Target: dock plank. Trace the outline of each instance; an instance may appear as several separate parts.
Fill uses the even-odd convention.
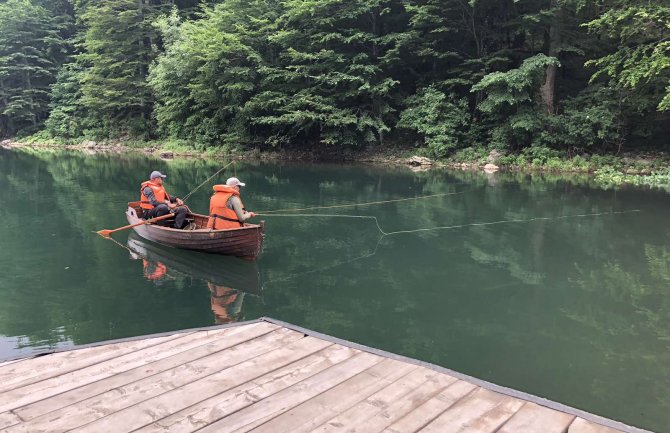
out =
[[[436,396],[430,399],[407,414],[383,430],[386,433],[413,433],[418,431],[434,420],[449,408],[468,395],[478,389],[475,385],[461,380],[457,380]]]
[[[195,347],[185,346],[177,353],[174,348],[170,353],[164,353],[165,358],[153,362],[149,365],[143,365],[127,371],[83,386],[77,387],[53,397],[40,400],[12,411],[24,420],[30,420],[45,414],[76,403],[125,385],[177,367],[191,361],[200,360],[231,347],[262,336],[279,329],[276,325],[261,323],[242,327],[226,328],[226,332],[214,340]],[[4,428],[14,424],[5,419],[7,412],[0,414],[0,428]],[[199,341],[194,339],[191,343]],[[269,345],[268,350],[273,349]]]
[[[310,337],[304,337],[287,346],[281,347],[263,355],[250,359],[224,370],[210,375],[177,388],[173,387],[167,392],[122,410],[104,414],[105,416],[89,424],[70,430],[74,432],[127,431],[138,429],[181,410],[219,394],[312,354],[333,344]]]
[[[534,433],[538,432],[547,433],[565,433],[568,427],[576,417],[558,411],[546,408],[530,402],[526,402],[522,408],[508,420],[497,433]]]
[[[316,353],[277,370],[185,409],[137,431],[137,433],[175,433],[195,431],[232,413],[247,407],[258,401],[316,374],[321,372],[336,364],[347,361],[360,352],[342,346],[332,345]]]
[[[229,334],[231,328],[218,330],[197,332],[173,339],[77,370],[5,392],[0,398],[0,412],[11,410],[67,391],[82,386],[134,369],[185,351],[190,355],[188,350]],[[255,326],[239,331],[245,333],[254,333]],[[270,331],[272,327],[266,327]]]
[[[573,422],[568,429],[568,433],[617,433],[620,431],[611,428],[594,423],[578,417]]]
[[[447,370],[312,332],[292,325],[265,318],[252,323],[172,333],[132,340],[119,341],[0,364],[0,433],[118,432],[158,433],[419,433],[650,433],[523,393],[497,386]]]
[[[367,412],[363,412],[363,416],[352,420],[350,419],[344,422],[340,419],[337,425],[337,429],[331,431],[355,433],[372,432],[380,432],[402,417],[441,392],[448,386],[455,382],[457,379],[447,375],[438,374],[429,378],[419,386],[412,390],[401,398],[387,401],[375,412],[376,400],[370,401],[370,407]],[[332,425],[332,421],[328,423]]]
[[[493,433],[516,412],[522,407],[523,401],[481,388],[473,393],[450,408],[419,432],[425,433]]]
[[[202,433],[227,433],[231,432],[242,433],[251,430],[271,418],[285,412],[303,402],[337,385],[382,361],[383,357],[363,352],[347,360],[294,385],[282,390],[271,396],[263,399],[246,408],[232,414],[199,430]]]
[[[355,426],[363,424],[370,418],[387,409],[393,402],[404,401],[408,395],[421,388],[433,390],[429,383],[435,380],[439,374],[431,370],[423,368],[419,368],[389,385],[372,396],[364,400],[330,420],[312,431],[322,433],[330,433],[350,431],[356,431]],[[444,384],[440,384],[438,390],[445,387],[454,380],[448,381],[445,377]]]
[[[0,396],[7,391],[47,379],[51,377],[64,374],[151,346],[157,345],[170,340],[183,337],[187,333],[176,333],[172,335],[141,340],[136,340],[52,354],[32,359],[30,363],[15,363],[0,367]]]
[[[304,339],[303,335],[283,328],[217,353],[225,356],[210,356],[183,364],[177,367],[106,392],[60,409],[7,429],[7,433],[22,432],[62,432],[94,422],[99,419],[126,410],[131,410],[144,402],[165,394],[172,390],[183,389],[191,383],[202,383],[212,377],[212,386],[217,384],[215,374],[225,375],[229,369],[256,358],[273,353],[284,346]]]
[[[387,358],[381,362],[334,387],[274,418],[251,430],[254,433],[305,433],[311,431],[320,425],[399,379],[420,367]]]
[[[16,363],[25,360],[23,359],[17,359],[8,361],[0,362],[0,367],[6,366],[10,364]]]

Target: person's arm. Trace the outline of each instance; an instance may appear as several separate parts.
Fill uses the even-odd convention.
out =
[[[169,196],[169,202],[178,206],[182,206],[184,204],[182,200],[176,197]]]
[[[145,196],[153,206],[157,206],[161,204],[165,204],[158,201],[157,200],[153,191],[150,187],[145,187],[143,191],[143,192]]]
[[[241,200],[237,196],[233,196],[230,200],[233,208],[236,214],[239,221],[243,223],[254,216],[256,215],[252,212],[248,212],[244,210]]]

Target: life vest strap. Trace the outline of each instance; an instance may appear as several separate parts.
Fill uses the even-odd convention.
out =
[[[217,218],[227,221],[234,222],[236,222],[240,224],[240,226],[243,226],[243,223],[237,219],[230,218],[226,217],[216,214],[210,214],[210,217]]]

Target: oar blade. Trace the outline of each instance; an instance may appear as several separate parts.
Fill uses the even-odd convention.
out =
[[[103,237],[108,238],[109,238],[113,230],[99,230],[101,231],[97,231],[96,233]]]

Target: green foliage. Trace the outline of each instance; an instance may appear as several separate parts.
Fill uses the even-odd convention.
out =
[[[616,85],[632,89],[651,87],[659,110],[670,110],[670,43],[666,39],[667,30],[670,25],[670,6],[661,2],[651,2],[636,0],[604,2],[612,6],[596,19],[584,24],[591,32],[604,38],[608,38],[617,43],[618,49],[588,62],[587,65],[596,68],[592,81],[605,77],[612,79]]]
[[[542,144],[543,131],[547,123],[547,117],[540,108],[538,94],[538,90],[547,67],[559,65],[558,59],[539,54],[523,61],[520,67],[504,72],[495,72],[488,74],[472,87],[471,92],[481,92],[486,95],[485,99],[479,103],[477,107],[494,126],[491,131],[490,140],[492,146],[500,148],[510,147],[519,148],[534,144]]]
[[[423,136],[425,144],[433,156],[442,157],[452,150],[463,147],[465,130],[469,126],[470,116],[468,102],[465,98],[456,99],[455,95],[448,96],[433,87],[429,87],[421,90],[407,100],[407,107],[401,114],[397,127],[414,130]]]
[[[45,123],[46,130],[52,137],[59,137],[67,139],[74,139],[85,135],[86,122],[88,118],[86,110],[81,101],[82,96],[80,82],[82,74],[82,70],[77,63],[71,63],[63,66],[58,75],[56,83],[53,86],[51,92],[51,113]]]
[[[555,58],[549,57],[543,54],[538,54],[523,61],[519,68],[514,69],[504,72],[495,72],[488,74],[472,87],[472,92],[485,92],[486,98],[478,105],[478,109],[487,114],[505,114],[524,105],[531,104],[536,101],[536,94],[547,67],[551,65],[559,66],[559,61]],[[528,120],[519,119],[519,128],[529,128],[524,123]]]
[[[522,154],[523,148],[561,150],[566,157],[585,152],[617,152],[645,142],[652,146],[663,142],[669,119],[658,112],[670,108],[670,43],[665,39],[670,17],[669,5],[638,0],[551,0],[474,0],[370,0],[230,0],[222,1],[176,0],[0,0],[4,21],[0,34],[0,136],[34,132],[44,125],[50,136],[67,140],[116,138],[184,140],[201,149],[232,148],[302,147],[311,150],[323,148],[421,144],[423,153],[442,158],[470,145],[505,150],[512,159],[554,169],[561,165],[555,156],[546,158]]]
[[[620,170],[612,166],[605,166],[596,171],[595,181],[605,187],[615,187],[624,184],[629,184],[639,186],[645,186],[662,189],[670,192],[670,169],[666,169],[662,171],[643,176],[626,174]]]
[[[230,143],[253,140],[254,133],[249,122],[249,109],[245,106],[257,90],[260,78],[259,69],[266,66],[267,58],[274,54],[268,46],[268,35],[278,14],[279,3],[272,0],[246,1],[236,0],[205,8],[199,20],[182,22],[175,8],[170,16],[164,16],[157,20],[156,25],[165,40],[165,51],[150,70],[149,83],[157,98],[155,114],[161,132],[170,137],[189,139],[208,145]]]
[[[10,0],[0,4],[0,15],[3,21],[0,27],[0,137],[16,134],[35,132],[47,116],[49,111],[48,102],[49,87],[55,80],[59,65],[64,59],[65,44],[60,33],[63,26],[46,8],[32,3],[28,0]]]
[[[152,97],[145,78],[150,64],[155,54],[153,45],[158,35],[151,23],[160,11],[163,1],[159,0],[140,1],[134,0],[103,0],[81,7],[80,18],[86,29],[83,35],[83,51],[76,60],[83,66],[79,81],[81,85],[81,97],[78,102],[87,110],[91,122],[99,125],[97,135],[113,137],[124,134],[135,136],[147,136],[151,130],[150,121],[152,106]]]
[[[402,35],[395,32],[396,21],[401,16],[397,1],[383,0],[342,2],[338,0],[290,0],[283,3],[284,9],[277,22],[277,29],[268,40],[278,48],[277,61],[263,69],[262,89],[250,102],[249,107],[252,111],[251,123],[272,132],[266,142],[276,144],[291,141],[351,146],[363,143],[383,142],[385,134],[389,132],[391,115],[395,111],[393,93],[399,82],[389,74],[398,57],[397,46]]]
[[[587,148],[604,148],[614,145],[618,145],[622,142],[625,125],[622,99],[616,89],[599,86],[566,101],[564,113],[556,118],[553,123],[557,131],[561,131],[556,136],[556,142],[561,144],[567,148],[571,146],[577,146]]]

